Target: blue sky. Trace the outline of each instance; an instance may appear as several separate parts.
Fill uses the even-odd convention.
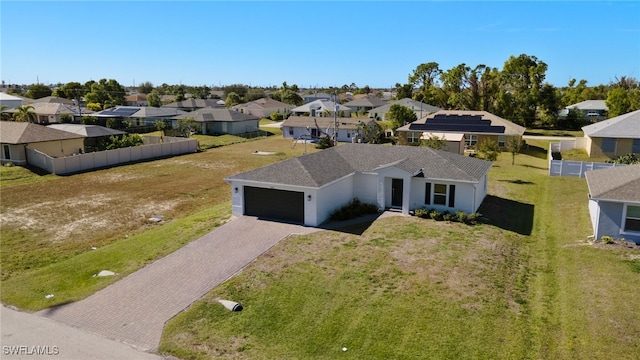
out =
[[[8,83],[46,83],[114,79],[126,86],[148,81],[154,84],[219,85],[238,83],[256,86],[280,86],[283,81],[303,87],[340,86],[353,83],[359,86],[388,87],[407,82],[408,75],[421,63],[437,62],[444,71],[464,62],[471,67],[483,64],[501,69],[508,56],[523,54],[535,56],[549,65],[546,80],[556,86],[565,86],[571,78],[586,79],[589,85],[605,84],[622,76],[640,77],[640,1],[508,2],[415,1],[401,2],[371,1],[261,1],[201,1],[189,2],[167,1],[104,1],[1,1],[0,5],[1,31],[0,79]]]

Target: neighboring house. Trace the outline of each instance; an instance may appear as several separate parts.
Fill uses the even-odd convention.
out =
[[[0,92],[0,106],[4,105],[5,106],[7,107],[6,110],[12,109],[16,107],[22,106],[23,102],[22,98],[8,94],[4,92]]]
[[[125,105],[130,106],[140,106],[144,107],[148,106],[147,95],[142,93],[136,93],[138,94],[134,94],[126,96],[125,95],[124,102],[125,100]]]
[[[412,143],[419,142],[420,138],[424,132],[449,133],[465,134],[465,149],[473,149],[481,142],[486,139],[496,142],[500,148],[505,148],[508,137],[520,137],[525,133],[525,128],[488,112],[484,111],[450,110],[440,110],[414,122],[399,128],[396,131],[400,139],[400,143]]]
[[[420,208],[433,208],[441,210],[475,212],[481,204],[487,193],[488,172],[492,162],[424,147],[375,145],[371,144],[345,144],[231,176],[225,179],[231,186],[233,216],[247,215],[299,223],[309,226],[317,226],[328,220],[332,213],[356,198],[365,203],[375,204],[379,209],[395,208],[401,210],[404,215],[409,215],[412,210]]]
[[[237,111],[224,108],[203,108],[175,117],[172,121],[173,128],[178,128],[178,120],[185,119],[193,119],[200,124],[200,133],[213,135],[228,134],[237,135],[252,132],[259,131],[259,124],[260,118]]]
[[[311,102],[295,108],[291,109],[291,113],[295,116],[307,115],[313,117],[322,117],[324,116],[329,117],[333,117],[336,110],[338,111],[338,116],[343,117],[347,117],[351,116],[351,109],[343,105],[337,104],[335,102],[328,100],[316,100]]]
[[[380,127],[375,121],[367,117],[361,118],[351,117],[347,118],[319,117],[297,116],[291,116],[281,124],[282,133],[284,138],[301,139],[316,139],[325,135],[333,136],[334,132],[334,128],[337,128],[337,135],[336,140],[339,142],[358,142],[358,140],[366,141],[363,126],[374,127]]]
[[[202,109],[210,107],[213,108],[225,108],[224,100],[216,99],[196,99],[190,98],[182,101],[173,102],[168,104],[162,105],[162,107],[170,108],[174,108],[185,111],[193,111],[198,109]]]
[[[363,97],[355,99],[344,104],[343,105],[351,109],[352,112],[357,113],[365,113],[375,108],[385,105],[387,102],[373,95],[368,95]]]
[[[616,239],[622,238],[633,241],[640,245],[640,164],[587,171],[585,175],[589,191],[589,210],[595,238],[600,239],[604,236],[610,236]]]
[[[386,116],[390,109],[392,105],[397,104],[407,107],[415,112],[417,119],[420,119],[424,116],[428,115],[437,111],[441,110],[441,109],[432,105],[428,104],[408,98],[404,98],[400,100],[393,100],[382,106],[374,108],[368,111],[369,116],[375,119],[380,120],[387,120]]]
[[[79,135],[46,127],[46,126],[25,122],[0,121],[0,144],[2,147],[1,159],[2,163],[11,162],[17,165],[24,165],[28,163],[26,152],[26,148],[33,149],[46,154],[52,157],[62,157],[84,152],[84,137]]]
[[[464,154],[465,147],[464,134],[456,133],[441,133],[427,132],[423,132],[419,140],[428,140],[429,138],[436,137],[441,140],[445,140],[445,145],[439,150],[442,150],[460,154]]]
[[[289,114],[290,110],[294,108],[294,106],[289,104],[284,103],[271,98],[263,98],[234,106],[232,109],[240,111],[243,113],[252,115],[256,116],[260,118],[269,118],[272,113],[275,113],[285,115]]]
[[[132,127],[141,126],[153,126],[159,120],[169,122],[177,116],[188,113],[185,111],[179,110],[175,108],[161,108],[144,106],[117,106],[112,108],[106,109],[91,115],[99,119],[116,118],[128,122]]]
[[[631,153],[640,155],[640,109],[632,112],[586,126],[582,128],[586,141],[585,149],[590,157],[603,157],[614,158]]]
[[[79,118],[78,108],[74,106],[55,102],[34,102],[28,105],[34,109],[30,110],[35,114],[34,122],[40,124],[60,123],[62,114],[68,114],[72,116],[72,119]],[[17,112],[15,108],[5,112],[13,114]]]
[[[31,104],[39,103],[56,104],[62,104],[70,106],[73,106],[77,104],[72,100],[64,98],[53,96],[48,96],[41,98],[32,100]]]
[[[84,152],[92,152],[100,150],[100,142],[107,140],[112,136],[118,136],[125,135],[127,132],[108,128],[97,125],[69,124],[53,124],[46,126],[49,128],[67,132],[82,136],[84,139]]]
[[[566,118],[569,113],[569,110],[573,109],[582,112],[584,118],[592,122],[595,122],[605,120],[607,117],[608,111],[608,107],[605,100],[587,100],[576,104],[570,105],[563,109],[559,112],[559,116],[561,119]]]
[[[308,103],[320,100],[332,101],[335,97],[334,95],[325,93],[313,93],[311,94],[304,94],[300,96],[303,98],[304,103]]]

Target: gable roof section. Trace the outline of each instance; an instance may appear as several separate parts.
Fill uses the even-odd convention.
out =
[[[83,138],[83,136],[63,131],[32,123],[24,122],[0,121],[0,142],[8,144],[23,144],[70,139]]]
[[[219,104],[220,99],[196,99],[191,98],[181,101],[174,102],[166,104],[161,107],[178,108],[191,108],[195,109],[200,108],[214,107],[218,107],[225,106]]]
[[[172,117],[180,115],[187,113],[186,111],[180,110],[176,108],[169,108],[147,107],[140,107],[138,111],[133,114],[132,117],[141,118],[164,117]]]
[[[373,109],[368,112],[371,113],[379,113],[383,114],[389,112],[391,105],[398,104],[407,107],[416,112],[418,112],[422,109],[423,114],[429,114],[441,110],[441,109],[435,106],[426,103],[422,103],[418,101],[408,98],[402,98],[404,99],[390,101],[386,104],[379,107]]]
[[[294,127],[298,128],[303,127],[307,127],[316,128],[316,122],[321,129],[332,128],[334,127],[334,117],[321,117],[299,116],[291,116],[282,122],[281,127]],[[360,123],[370,124],[373,120],[367,117],[337,117],[335,121],[337,121],[339,129],[356,129]]]
[[[398,129],[398,131],[413,131],[469,133],[482,134],[513,135],[522,136],[526,129],[512,122],[485,111],[451,110],[440,110],[414,122]]]
[[[356,172],[374,172],[379,169],[391,166],[395,166],[412,174],[423,173],[426,178],[472,182],[479,182],[491,166],[491,162],[425,147],[403,146],[389,146],[369,144],[346,144],[288,160],[235,175],[225,180],[242,180],[276,184],[281,184],[310,187],[321,187],[341,178]]]
[[[48,103],[44,102],[42,103],[33,103],[29,105],[33,107],[33,113],[40,115],[49,115],[72,114],[78,114],[78,109],[75,107],[60,103]],[[15,108],[5,111],[11,113],[16,113],[18,109]]]
[[[348,107],[350,106],[373,107],[373,108],[385,105],[386,103],[387,102],[375,96],[374,96],[369,95],[364,97],[353,100],[346,103],[344,105]]]
[[[604,110],[608,111],[608,107],[605,100],[586,100],[581,102],[567,106],[566,109],[592,110]]]
[[[311,112],[312,109],[318,111],[323,111],[327,110],[331,112],[335,111],[336,103],[332,101],[328,100],[323,100],[319,99],[321,100],[316,100],[298,107],[291,109],[291,112]],[[351,109],[343,105],[337,104],[338,111],[351,111]]]
[[[596,199],[622,201],[640,202],[640,164],[635,165],[619,166],[605,169],[593,170],[585,172],[585,176],[589,190],[590,197]]]
[[[584,134],[589,137],[627,138],[640,139],[640,109],[632,112],[586,126],[582,127]]]
[[[70,124],[54,124],[46,126],[49,128],[64,131],[79,135],[83,137],[89,137],[89,138],[115,135],[119,135],[126,134],[126,132],[96,125]]]
[[[243,113],[239,111],[223,108],[213,108],[209,107],[200,109],[177,116],[175,119],[187,119],[192,118],[199,122],[229,122],[240,121],[259,120],[259,118],[253,115]]]
[[[68,99],[54,96],[48,96],[43,98],[35,99],[33,100],[33,104],[40,103],[48,103],[53,104],[53,103],[69,105],[71,106],[75,104],[74,103],[73,101]]]

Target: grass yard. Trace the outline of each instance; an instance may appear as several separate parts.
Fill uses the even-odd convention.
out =
[[[160,351],[187,359],[232,358],[262,359],[281,358],[333,359],[339,356],[358,359],[417,358],[498,359],[637,359],[640,349],[637,335],[640,330],[640,312],[635,305],[640,284],[640,252],[614,248],[599,248],[589,244],[586,237],[591,234],[584,179],[547,177],[546,142],[533,141],[512,167],[510,154],[502,154],[491,171],[490,194],[481,210],[490,223],[474,226],[403,217],[384,218],[375,222],[360,235],[331,231],[290,238],[280,243],[238,275],[213,291],[167,324]],[[229,312],[216,301],[221,298],[239,301],[245,308],[241,313]]]

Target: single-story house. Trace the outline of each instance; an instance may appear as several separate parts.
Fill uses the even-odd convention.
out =
[[[354,117],[345,118],[341,117],[336,118],[330,117],[291,116],[281,123],[281,127],[284,138],[299,139],[316,139],[325,135],[333,136],[334,132],[334,128],[337,128],[337,133],[336,140],[339,142],[358,142],[358,140],[367,141],[369,139],[364,139],[365,133],[361,126],[374,127],[380,127],[373,119],[365,117],[358,118]]]
[[[584,173],[589,191],[589,210],[595,238],[600,239],[604,236],[610,236],[616,239],[624,238],[640,245],[640,164],[588,171]]]
[[[586,126],[582,128],[586,142],[585,149],[590,157],[603,157],[614,158],[631,153],[640,155],[640,109],[632,112]]]
[[[148,104],[147,95],[143,93],[135,93],[137,94],[133,94],[125,96],[124,101],[125,101],[125,105],[130,106],[148,106]]]
[[[60,97],[52,96],[48,96],[41,98],[35,99],[30,103],[33,104],[37,103],[58,104],[62,104],[70,106],[73,106],[77,104],[72,100]]]
[[[126,132],[97,125],[71,124],[53,124],[46,126],[49,128],[69,132],[84,137],[84,152],[90,152],[97,151],[100,147],[100,142],[113,136],[118,136],[125,135]]]
[[[0,92],[0,106],[3,105],[7,107],[6,110],[8,110],[17,107],[22,106],[23,102],[22,98],[3,92]]]
[[[198,109],[202,109],[210,107],[213,108],[225,108],[224,100],[218,99],[197,99],[189,98],[189,99],[173,102],[161,106],[163,107],[170,108],[174,108],[185,111],[193,111]]]
[[[269,118],[272,113],[287,115],[294,106],[289,104],[284,103],[271,98],[263,98],[234,106],[232,109],[240,111],[244,113],[249,114],[256,116],[260,118]]]
[[[606,100],[586,100],[581,102],[567,106],[559,112],[559,118],[562,119],[567,117],[570,110],[575,110],[579,111],[583,114],[584,118],[592,122],[602,121],[606,119],[608,114],[608,107],[606,104]]]
[[[412,110],[413,110],[416,115],[417,119],[421,119],[422,117],[435,112],[441,110],[441,109],[435,106],[408,98],[402,98],[404,99],[390,101],[386,104],[372,109],[368,112],[369,116],[375,119],[382,120],[386,120],[387,113],[389,112],[392,105],[397,104],[407,107]]]
[[[56,102],[34,102],[27,105],[33,108],[31,111],[35,114],[35,123],[42,124],[59,123],[63,114],[67,114],[71,116],[71,120],[79,118],[80,114],[78,108],[74,106]],[[15,108],[5,112],[13,114],[17,112]]]
[[[355,99],[344,104],[343,105],[351,109],[351,111],[355,113],[362,112],[367,112],[375,108],[385,105],[387,102],[373,95],[367,95],[367,96]]]
[[[338,116],[343,117],[347,117],[351,116],[351,109],[343,105],[338,104],[330,100],[317,100],[291,109],[291,114],[296,116],[307,115],[313,117],[323,117],[321,116],[333,117],[334,112],[338,111]]]
[[[223,108],[203,108],[187,113],[178,116],[172,119],[172,124],[173,128],[178,128],[178,120],[185,119],[193,119],[200,124],[200,133],[213,135],[224,134],[228,134],[237,135],[252,132],[259,131],[259,124],[260,118],[253,115],[243,113],[239,111]]]
[[[53,129],[42,125],[26,122],[0,121],[0,143],[2,147],[1,158],[2,163],[11,162],[17,165],[24,165],[28,163],[28,159],[26,153],[26,148],[33,149],[46,154],[52,157],[60,157],[73,155],[84,151],[84,137],[80,135],[64,131]]]
[[[99,119],[115,118],[129,122],[131,126],[153,126],[157,120],[169,122],[175,117],[183,114],[187,114],[187,112],[174,108],[163,108],[143,106],[117,106],[112,108],[106,109],[95,113],[91,115]]]
[[[451,110],[440,110],[416,121],[399,128],[396,131],[400,139],[401,144],[418,142],[424,132],[451,133],[461,133],[465,135],[465,149],[473,148],[483,140],[488,139],[496,142],[500,148],[505,148],[508,137],[520,137],[525,133],[525,128],[512,122],[485,111]]]
[[[333,212],[357,198],[362,202],[374,204],[380,209],[394,208],[401,210],[404,215],[409,215],[412,210],[422,208],[434,208],[440,210],[474,212],[478,209],[487,193],[488,172],[492,164],[488,161],[424,147],[404,146],[391,146],[368,144],[345,144],[231,176],[225,179],[231,186],[233,215],[247,215],[299,223],[309,226],[317,226],[328,220]]]

